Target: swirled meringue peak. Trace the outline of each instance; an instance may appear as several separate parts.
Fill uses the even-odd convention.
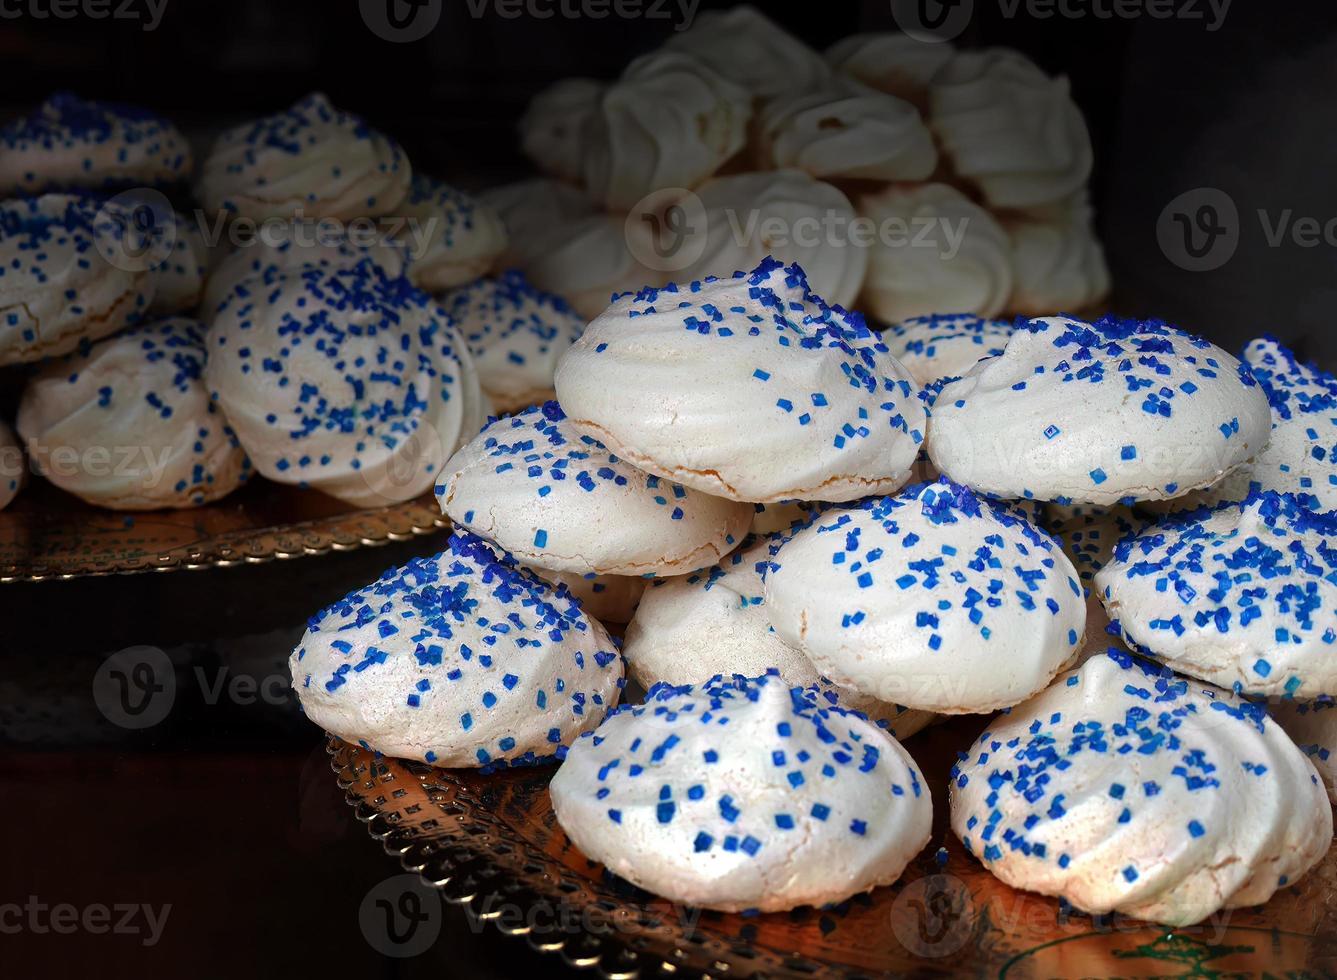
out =
[[[896,489],[908,478],[923,436],[924,412],[910,376],[859,316],[828,305],[809,291],[802,269],[769,258],[750,273],[668,286],[623,296],[591,325],[558,365],[555,381],[558,397],[576,429],[595,438],[633,465],[708,493],[738,501],[847,500]]]
[[[1080,190],[1089,178],[1094,156],[1083,114],[1072,100],[1066,77],[1051,78],[1025,56],[1011,49],[990,49],[958,52],[935,78],[930,89],[930,122],[955,173],[979,188],[989,205],[998,208],[1028,208],[1055,203]]]
[[[1011,312],[1030,315],[1044,315],[1064,311],[1083,311],[1105,298],[1110,288],[1110,276],[1101,244],[1095,234],[1092,209],[1084,195],[1074,195],[1073,199],[1056,206],[1043,215],[1009,218],[1003,223],[1011,239],[1015,274],[1013,291],[1008,304]]]
[[[756,97],[767,98],[789,93],[807,91],[819,86],[831,75],[831,69],[816,51],[784,30],[751,4],[743,4],[726,9],[702,13],[691,28],[669,39],[665,48],[690,54]]]
[[[1289,696],[1303,700],[1337,695],[1337,514],[1312,512],[1312,503],[1289,494],[1254,492],[1242,503],[1229,502],[1163,519],[1135,538],[1124,538],[1095,578],[1101,599],[1126,639],[1182,672],[1250,695]]]
[[[274,481],[316,488],[358,506],[371,507],[410,499],[433,487],[433,478],[454,449],[481,427],[485,417],[483,397],[470,355],[446,313],[405,279],[390,279],[368,260],[351,269],[310,268],[241,282],[220,307],[210,330],[206,379],[259,472]]]
[[[1271,432],[1267,400],[1252,373],[1235,358],[1209,342],[1160,321],[1105,318],[1091,322],[1061,316],[1019,321],[1001,356],[981,362],[965,376],[942,387],[933,405],[929,446],[931,460],[949,477],[990,495],[1095,504],[1167,499],[1213,483],[1263,449]]]
[[[826,678],[863,694],[925,710],[956,714],[985,712],[1016,703],[1042,689],[1080,648],[1085,618],[1084,596],[1075,571],[1057,543],[1006,505],[981,499],[968,489],[945,481],[911,486],[896,497],[871,498],[853,506],[825,511],[781,546],[765,576],[765,597],[771,623],[780,639],[804,652]]]
[[[442,509],[454,523],[493,541],[526,564],[555,571],[617,575],[673,575],[711,565],[744,538],[753,513],[747,505],[700,493],[636,469],[572,426],[557,403],[551,402],[493,421],[447,461],[437,480],[435,492]]]
[[[919,385],[927,386],[941,379],[961,377],[981,360],[1002,355],[1004,346],[1014,330],[1012,321],[982,318],[971,314],[937,314],[911,318],[891,326],[883,334],[891,351],[910,371]]]
[[[34,114],[0,128],[0,196],[13,193],[29,195],[60,189],[110,190],[124,187],[167,184],[188,178],[193,160],[188,142],[173,124],[140,107],[85,100],[69,92],[52,95]]]
[[[1277,722],[1295,742],[1298,748],[1308,756],[1326,787],[1330,800],[1337,805],[1337,701],[1323,700],[1300,702],[1286,700],[1269,705],[1269,711]]]
[[[596,726],[617,702],[623,682],[622,660],[602,626],[584,614],[566,590],[547,583],[470,534],[456,532],[444,552],[385,572],[378,580],[314,615],[288,666],[307,718],[340,737],[386,754],[447,767],[500,767],[558,757],[577,735]]]
[[[1332,812],[1314,767],[1264,709],[1208,684],[1186,681],[1116,649],[1057,679],[1047,691],[995,719],[953,769],[950,789],[952,829],[993,874],[1013,887],[1059,896],[1092,915],[1115,912],[1172,925],[1195,924],[1221,909],[1259,905],[1318,863],[1332,841]]]
[[[595,731],[574,741],[550,786],[556,818],[578,849],[611,871],[656,894],[690,906],[728,911],[771,911],[836,902],[895,880],[929,839],[932,811],[929,790],[913,760],[900,744],[861,716],[827,704],[812,690],[793,688],[775,674],[752,679],[716,677],[698,687],[656,686],[643,705],[621,707]]]
[[[929,85],[953,57],[955,50],[951,44],[942,42],[926,42],[901,32],[859,33],[842,39],[826,50],[825,58],[834,69],[876,89],[905,100],[921,108],[926,106]]]
[[[257,220],[304,215],[315,218],[347,219],[387,214],[397,207],[408,193],[411,174],[410,162],[397,144],[356,117],[333,107],[323,94],[313,92],[283,112],[228,130],[218,137],[201,168],[197,190],[200,201],[210,211],[222,211]]]
[[[714,173],[744,145],[751,105],[747,92],[693,57],[671,51],[660,51],[637,58],[603,94],[585,129],[584,184],[591,195],[610,210],[627,210],[653,191],[676,187],[692,188]]]
[[[531,99],[519,123],[522,150],[540,170],[569,181],[580,181],[583,171],[584,145],[582,139],[583,128],[596,109],[607,84],[590,78],[567,78],[550,85]]]

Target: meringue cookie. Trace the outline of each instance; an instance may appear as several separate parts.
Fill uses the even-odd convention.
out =
[[[1299,749],[1306,754],[1318,773],[1327,791],[1330,801],[1337,804],[1337,709],[1337,703],[1327,700],[1304,703],[1283,700],[1269,706],[1269,711],[1276,722],[1291,738]]]
[[[481,385],[498,413],[509,413],[553,399],[553,377],[558,360],[582,334],[586,322],[558,297],[535,289],[518,270],[511,270],[496,279],[482,279],[441,296],[440,303],[451,316],[473,355]]]
[[[456,532],[442,554],[410,561],[317,614],[288,662],[294,685],[307,718],[339,737],[385,754],[450,767],[528,763],[552,755],[582,732],[592,729],[617,702],[623,681],[622,662],[604,628],[584,614],[566,591],[552,587],[472,536]]]
[[[991,358],[942,388],[933,405],[929,452],[935,464],[949,477],[990,495],[1097,504],[1169,498],[1213,483],[1267,445],[1270,426],[1266,397],[1248,369],[1229,354],[1206,341],[1159,321],[1120,320],[1109,316],[1090,323],[1064,316],[1020,321],[1001,357]]]
[[[604,623],[625,624],[631,621],[647,584],[647,578],[630,576],[581,574],[540,569],[534,569],[536,575],[555,585],[564,586],[577,601],[586,614]]]
[[[653,191],[675,187],[692,188],[715,172],[744,145],[751,108],[748,93],[691,56],[662,50],[636,59],[602,96],[581,137],[586,146],[583,164],[584,184],[592,197],[611,210],[627,210]]]
[[[937,313],[972,313],[989,318],[1004,310],[1013,285],[1011,244],[1005,231],[986,210],[945,184],[931,183],[912,187],[891,186],[881,192],[860,197],[857,205],[860,215],[875,224],[861,302],[876,318],[891,322]]]
[[[840,40],[825,51],[825,58],[834,69],[878,90],[908,101],[920,108],[926,107],[928,87],[952,58],[955,50],[949,43],[926,43],[901,32],[858,33]]]
[[[816,502],[795,500],[764,504],[753,504],[754,512],[749,532],[755,535],[768,535],[776,532],[794,529],[807,522],[812,514],[824,506]]]
[[[811,90],[829,79],[831,70],[818,53],[783,29],[749,3],[728,9],[702,13],[690,29],[671,37],[665,46],[670,51],[680,51],[698,58],[716,72],[760,98]]]
[[[551,228],[543,238],[547,251],[523,267],[527,277],[538,288],[562,296],[586,320],[593,319],[606,310],[615,295],[663,281],[663,276],[643,266],[636,256],[649,254],[652,234],[643,222],[627,223],[623,216],[600,213]]]
[[[1094,155],[1083,115],[1071,98],[1067,77],[1050,78],[1024,55],[1007,48],[957,52],[934,79],[929,92],[929,122],[956,174],[978,187],[989,205],[998,208],[1028,208],[1057,202],[1082,188],[1090,174]]]
[[[140,107],[85,100],[69,92],[55,93],[31,115],[0,128],[0,195],[35,195],[51,190],[82,188],[96,190],[171,183],[188,177],[193,163],[189,144],[173,124]]]
[[[705,683],[717,675],[756,676],[774,668],[788,684],[805,688],[819,684],[821,699],[864,714],[899,740],[922,730],[934,716],[862,695],[827,683],[803,654],[782,641],[771,627],[765,606],[762,575],[784,538],[776,535],[750,540],[710,569],[651,582],[626,630],[623,653],[629,676],[647,690],[662,682],[672,685]]]
[[[442,509],[455,524],[495,542],[525,564],[556,571],[610,575],[672,575],[710,565],[733,548],[746,534],[752,508],[685,488],[637,470],[571,424],[555,401],[492,422],[445,463],[434,490]]]
[[[434,477],[453,450],[481,427],[486,409],[471,358],[445,312],[405,279],[389,280],[368,260],[353,268],[275,273],[241,283],[220,306],[210,331],[206,379],[260,473],[277,482],[313,487],[357,506],[372,507],[411,499],[432,487]]]
[[[932,810],[929,791],[913,760],[895,740],[859,716],[823,704],[812,691],[790,687],[773,674],[755,680],[718,678],[696,689],[658,686],[643,704],[613,711],[596,732],[575,741],[549,787],[557,820],[582,853],[635,884],[672,901],[699,908],[769,911],[832,903],[896,880],[930,836]]]
[[[911,373],[918,385],[927,386],[945,378],[957,378],[969,372],[980,360],[1001,355],[1005,345],[1014,328],[1011,321],[987,319],[970,314],[937,314],[912,318],[891,326],[882,334],[891,352]]]
[[[21,444],[10,426],[0,420],[0,511],[10,504],[27,482],[27,463]]]
[[[863,285],[868,263],[868,249],[851,239],[851,224],[857,218],[852,204],[842,191],[801,171],[791,170],[751,172],[713,178],[696,191],[705,220],[677,246],[683,255],[700,248],[700,256],[676,274],[682,282],[714,276],[726,278],[738,272],[753,269],[768,256],[801,266],[808,274],[811,288],[829,304],[850,308]]]
[[[1016,703],[1042,689],[1080,648],[1086,608],[1075,570],[1054,541],[1004,506],[977,498],[969,489],[945,482],[912,486],[897,497],[872,498],[852,507],[830,510],[793,535],[779,550],[765,576],[765,600],[771,623],[780,639],[804,652],[826,677],[859,692],[919,709],[951,714],[985,712]]]
[[[579,219],[596,214],[596,207],[583,190],[561,181],[547,178],[532,178],[488,189],[478,194],[478,200],[491,208],[500,216],[507,233],[507,245],[497,263],[498,267],[516,266],[526,268],[549,252],[552,240],[561,240],[561,231]]]
[[[542,171],[569,181],[580,181],[583,171],[584,146],[582,136],[585,124],[597,109],[606,84],[593,79],[576,77],[559,80],[532,98],[519,122],[522,151]]]
[[[191,218],[178,212],[174,216],[174,235],[170,253],[150,269],[155,287],[149,313],[162,315],[180,313],[192,310],[200,304],[209,270],[210,250],[203,232]]]
[[[1303,700],[1337,693],[1337,515],[1315,513],[1293,495],[1267,491],[1250,494],[1247,500],[1166,518],[1134,539],[1122,540],[1095,579],[1103,604],[1127,640],[1152,653],[1178,671],[1254,696],[1288,695]]]
[[[1094,576],[1112,558],[1115,547],[1122,538],[1141,533],[1149,524],[1126,507],[1115,506],[1100,514],[1090,513],[1075,516],[1053,528],[1052,532],[1076,570],[1084,592],[1087,612],[1083,653],[1102,652],[1114,642],[1108,631],[1110,619],[1097,593]]]
[[[1332,813],[1313,767],[1264,709],[1209,685],[1186,681],[1114,650],[1057,680],[1048,690],[994,721],[953,769],[950,792],[952,829],[993,874],[1011,886],[1058,897],[1091,914],[1117,913],[1177,926],[1199,922],[1221,909],[1258,905],[1319,862],[1332,841]]]
[[[120,261],[123,230],[112,216],[116,206],[77,196],[50,194],[38,198],[0,201],[0,365],[30,362],[72,351],[83,341],[98,339],[142,320],[152,298],[154,286],[147,264]]]
[[[84,352],[51,362],[30,380],[23,393],[16,424],[37,470],[54,484],[94,505],[115,509],[177,508],[200,505],[225,496],[250,477],[250,465],[226,419],[210,399],[202,374],[206,356],[203,324],[186,318],[170,318],[100,341]]]
[[[738,501],[846,500],[895,489],[907,479],[923,436],[924,412],[907,373],[857,315],[830,308],[809,291],[802,269],[767,259],[750,274],[649,290],[622,298],[591,325],[558,365],[554,386],[573,426],[640,468],[706,492]]]
[[[299,217],[347,219],[386,214],[394,210],[408,194],[411,174],[410,162],[396,143],[355,117],[332,106],[323,94],[313,92],[283,112],[230,129],[218,137],[201,167],[196,194],[207,211],[222,211],[257,220],[275,217]]]
[[[421,175],[414,175],[409,195],[400,209],[410,226],[399,234],[411,257],[407,275],[415,285],[432,292],[453,288],[474,281],[486,273],[506,248],[506,231],[501,219],[492,208],[449,186]]]
[[[1003,222],[1011,240],[1014,265],[1014,287],[1008,306],[1013,313],[1036,315],[1088,308],[1107,296],[1111,284],[1102,246],[1095,235],[1091,206],[1083,195],[1060,207],[1044,219],[1017,217]]]
[[[762,168],[798,168],[817,177],[903,181],[927,179],[937,167],[937,153],[932,136],[913,105],[898,98],[850,82],[834,83],[820,90],[775,98],[765,104],[756,119],[758,165]]]
[[[1299,364],[1292,352],[1270,336],[1249,341],[1242,354],[1267,398],[1271,409],[1272,429],[1269,441],[1253,460],[1201,494],[1195,502],[1211,504],[1245,499],[1251,488],[1311,495],[1317,510],[1337,510],[1337,379],[1312,364]]]
[[[367,259],[392,279],[405,274],[408,262],[407,249],[386,241],[365,245],[351,238],[345,229],[324,227],[311,220],[269,224],[262,233],[248,239],[223,257],[208,277],[201,302],[202,310],[211,317],[222,302],[241,282],[314,268],[330,271],[353,268]]]

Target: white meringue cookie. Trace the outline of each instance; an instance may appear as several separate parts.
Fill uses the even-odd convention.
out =
[[[382,753],[445,767],[522,764],[553,755],[582,732],[595,727],[618,701],[623,675],[622,662],[604,628],[584,614],[565,590],[555,589],[471,536],[456,532],[445,552],[396,568],[314,616],[288,665],[306,717],[339,737]]]
[[[201,167],[197,187],[197,196],[206,209],[258,220],[274,217],[299,217],[347,219],[391,213],[409,192],[411,169],[407,157],[394,141],[367,126],[363,121],[332,106],[323,94],[313,92],[283,112],[230,129],[218,137]]]
[[[637,470],[573,427],[555,401],[512,416],[494,420],[446,462],[434,488],[441,508],[455,524],[494,542],[525,564],[556,571],[610,575],[673,575],[711,565],[744,538],[751,516],[751,507],[693,491]]]
[[[781,531],[791,530],[806,522],[813,513],[822,508],[822,504],[816,502],[795,500],[753,505],[754,512],[749,532],[755,535],[768,535]]]
[[[123,230],[115,219],[115,206],[79,196],[48,194],[37,198],[0,201],[0,365],[31,362],[72,351],[83,341],[98,339],[142,320],[153,297],[154,283],[147,263],[122,261]]]
[[[356,506],[371,507],[412,499],[432,487],[433,479],[453,450],[481,427],[486,408],[469,353],[444,311],[405,279],[390,280],[368,260],[353,268],[275,273],[241,283],[220,306],[209,334],[208,383],[258,470],[273,481],[316,488]]]
[[[578,602],[585,613],[603,623],[624,624],[630,622],[645,590],[648,580],[642,577],[583,574],[534,569],[535,573],[546,581],[565,587]]]
[[[922,107],[926,105],[929,86],[952,58],[955,50],[951,44],[924,42],[899,31],[854,34],[833,44],[825,53],[826,60],[835,70],[853,77],[864,84]]]
[[[604,92],[585,129],[584,185],[592,196],[610,210],[627,210],[653,191],[675,187],[692,188],[714,173],[744,145],[751,108],[748,93],[691,56],[662,50],[634,60],[619,79]]]
[[[441,305],[450,314],[472,353],[482,386],[499,414],[509,413],[553,399],[553,377],[558,360],[582,334],[586,322],[558,297],[535,289],[518,270],[512,270],[494,279],[484,278],[439,297]]]
[[[584,151],[583,133],[586,122],[597,109],[601,96],[607,87],[605,83],[593,79],[576,77],[559,80],[532,98],[519,122],[522,150],[541,171],[569,181],[578,181],[582,178]]]
[[[31,115],[0,128],[0,197],[11,194],[34,195],[51,190],[73,189],[106,190],[122,187],[165,184],[188,178],[193,164],[189,143],[173,124],[140,107],[85,100],[67,91],[54,94]]]
[[[1122,538],[1139,533],[1147,528],[1148,523],[1129,508],[1115,505],[1099,514],[1091,513],[1074,516],[1051,530],[1076,570],[1084,592],[1087,612],[1083,653],[1102,652],[1116,642],[1108,632],[1110,619],[1098,594],[1094,576],[1112,557],[1115,547]]]
[[[1013,313],[1035,315],[1087,309],[1107,296],[1110,286],[1110,276],[1101,245],[1095,234],[1091,206],[1084,196],[1077,196],[1044,218],[1019,217],[1005,220],[1004,225],[1011,239],[1014,265],[1014,287],[1008,306]]]
[[[980,499],[969,490],[946,481],[913,486],[896,497],[872,498],[850,508],[831,509],[782,545],[765,577],[765,599],[770,621],[780,639],[804,652],[823,675],[863,694],[924,710],[951,714],[985,712],[1016,703],[1042,689],[1080,648],[1086,608],[1074,568],[1054,541],[1005,506]]]
[[[1102,602],[1125,638],[1183,673],[1253,696],[1290,696],[1304,700],[1337,695],[1337,515],[1314,513],[1292,495],[1269,491],[1251,494],[1247,500],[1165,518],[1134,539],[1123,539],[1095,578]]]
[[[753,5],[743,4],[724,10],[708,11],[700,15],[691,28],[670,38],[665,46],[668,50],[684,52],[698,58],[719,74],[739,85],[756,97],[767,98],[783,94],[806,91],[819,86],[830,77],[831,70],[818,53],[783,29]]]
[[[1332,812],[1312,765],[1264,709],[1207,684],[1187,681],[1117,651],[1092,657],[1084,666],[1059,678],[1048,690],[996,719],[952,770],[951,828],[994,875],[1011,886],[1058,897],[1091,914],[1118,913],[1177,926],[1199,922],[1221,909],[1259,905],[1321,860],[1332,840]]]
[[[936,313],[971,313],[992,318],[1004,309],[1013,287],[1011,244],[1005,231],[986,210],[945,184],[932,183],[910,187],[893,186],[857,200],[858,213],[875,225],[861,301],[874,316],[889,323]]]
[[[10,504],[27,482],[28,469],[25,455],[19,440],[9,425],[0,420],[0,511]]]
[[[203,313],[210,318],[223,300],[242,282],[312,268],[328,270],[351,269],[366,259],[393,279],[405,274],[408,258],[406,250],[398,245],[382,240],[368,246],[356,241],[344,229],[325,227],[314,221],[286,221],[271,223],[222,257],[208,276],[201,302]]]
[[[1158,321],[1119,320],[1108,316],[1092,324],[1063,316],[1020,321],[1002,356],[986,360],[939,392],[932,409],[929,453],[935,464],[951,478],[990,495],[1097,504],[1168,498],[1210,484],[1263,449],[1271,426],[1264,394],[1250,372],[1229,354],[1202,339]]]
[[[768,259],[747,275],[672,286],[623,297],[590,325],[559,364],[554,385],[573,426],[640,468],[709,493],[739,501],[846,500],[899,487],[907,479],[922,439],[923,409],[907,373],[857,315],[830,308],[809,291],[801,269]]]
[[[923,180],[933,174],[938,162],[932,136],[913,105],[898,98],[849,82],[835,82],[818,91],[778,97],[764,104],[755,122],[757,138],[756,157],[762,169],[798,168],[817,177],[901,181]]]
[[[85,351],[48,364],[24,388],[16,424],[37,470],[54,484],[94,505],[115,509],[179,508],[204,504],[225,496],[250,477],[250,465],[225,417],[211,401],[203,376],[206,354],[203,324],[184,318],[170,318],[98,342]]]
[[[1327,700],[1304,703],[1287,700],[1282,700],[1269,706],[1269,713],[1313,764],[1327,790],[1330,801],[1337,804],[1337,709],[1337,702]]]
[[[497,267],[517,266],[526,269],[550,250],[552,239],[560,239],[560,232],[577,220],[596,214],[596,206],[583,190],[561,181],[548,178],[533,178],[488,189],[478,195],[479,201],[490,207],[500,216],[507,233],[507,247],[498,260]]]
[[[866,714],[871,721],[901,740],[925,728],[934,716],[859,694],[826,682],[805,655],[782,641],[771,627],[764,602],[762,573],[784,538],[777,535],[751,540],[709,569],[651,582],[628,626],[622,650],[629,676],[647,690],[661,682],[673,685],[700,684],[717,675],[759,676],[774,667],[788,684],[800,687],[819,685],[822,701]]]
[[[203,232],[192,218],[178,212],[174,214],[174,235],[170,253],[151,269],[154,286],[154,294],[150,309],[151,314],[175,314],[192,310],[200,304],[209,270],[210,248]]]
[[[675,275],[683,282],[714,276],[725,278],[754,268],[768,256],[803,267],[813,290],[829,304],[851,308],[865,279],[869,251],[851,238],[851,224],[856,218],[854,207],[842,191],[801,171],[789,170],[751,172],[713,178],[696,191],[704,216],[703,224],[677,246],[685,256],[700,247],[700,256]]]
[[[1005,345],[1014,328],[1011,321],[981,318],[972,314],[936,314],[912,318],[891,326],[882,334],[891,352],[912,374],[917,384],[927,386],[942,379],[959,377],[970,371],[980,360],[1001,355]]]
[[[410,192],[399,210],[411,225],[399,234],[410,257],[408,276],[415,285],[432,292],[453,288],[476,280],[487,272],[506,248],[506,230],[500,218],[492,208],[445,184],[420,175],[414,175]]]
[[[710,909],[773,911],[835,902],[895,880],[930,838],[932,808],[928,787],[908,753],[892,738],[859,716],[823,704],[813,692],[787,686],[778,676],[714,681],[697,688],[656,687],[641,706],[626,706],[610,714],[597,731],[575,741],[549,787],[557,820],[581,852],[620,876],[674,902]]]
[[[934,79],[930,89],[929,122],[956,174],[978,187],[990,205],[999,208],[1030,208],[1059,201],[1083,187],[1092,170],[1093,150],[1083,115],[1071,98],[1067,77],[1051,78],[1025,56],[1008,48],[958,52]]]
[[[647,225],[641,222],[626,223],[624,216],[599,213],[554,227],[543,237],[548,251],[523,267],[528,279],[538,288],[561,296],[588,321],[607,309],[614,295],[634,290],[663,281],[663,275],[647,268],[638,260],[637,255],[650,254],[651,234]]]

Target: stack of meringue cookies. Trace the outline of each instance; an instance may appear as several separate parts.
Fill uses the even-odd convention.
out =
[[[220,137],[195,180],[199,201],[236,217],[434,215],[437,232],[412,248],[254,246],[212,262],[193,252],[141,275],[107,259],[97,237],[125,233],[90,187],[179,182],[191,168],[177,136],[159,122],[62,97],[1,137],[0,184],[17,197],[0,210],[0,357],[9,364],[51,357],[30,380],[17,426],[36,462],[43,445],[104,445],[116,432],[188,447],[189,464],[147,500],[87,478],[67,489],[108,506],[168,506],[217,498],[254,470],[359,504],[433,492],[455,529],[444,552],[409,562],[315,615],[289,665],[311,721],[370,750],[440,766],[486,768],[561,762],[549,786],[558,821],[584,854],[659,896],[698,907],[763,912],[830,903],[895,881],[929,842],[935,793],[901,743],[941,716],[999,713],[960,754],[947,791],[953,829],[970,853],[1003,881],[1085,909],[1179,925],[1266,900],[1318,863],[1332,840],[1337,664],[1337,382],[1269,338],[1250,342],[1242,359],[1160,320],[989,317],[1001,307],[1077,308],[1104,293],[1098,258],[1082,193],[1090,148],[1064,88],[1009,52],[961,53],[879,37],[849,39],[821,59],[746,8],[710,17],[613,83],[534,106],[525,141],[585,185],[546,183],[540,200],[506,209],[509,238],[486,206],[416,175],[394,143],[317,97]],[[970,229],[997,227],[978,200],[1017,225],[1054,220],[1026,251],[1017,232],[928,269],[907,252],[847,268],[855,253],[720,255],[718,274],[620,280],[601,266],[625,221],[607,211],[578,218],[575,238],[546,238],[572,201],[626,207],[650,184],[747,188],[728,208],[791,207],[790,187],[812,185],[815,208],[842,193],[830,179],[895,182],[870,193],[887,208],[971,209]],[[750,118],[783,171],[726,175]],[[845,306],[858,299],[895,326],[878,333]],[[997,254],[1018,260],[1003,288],[988,278]],[[530,269],[479,278],[534,249]],[[581,139],[554,123],[569,96]],[[675,123],[690,147],[657,143]]]

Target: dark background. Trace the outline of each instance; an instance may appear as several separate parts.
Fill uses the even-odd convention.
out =
[[[356,912],[368,890],[397,870],[345,808],[325,760],[319,733],[300,719],[290,701],[210,704],[192,676],[278,675],[308,613],[365,583],[383,568],[440,546],[431,540],[263,567],[0,587],[0,903],[35,895],[43,902],[172,904],[161,944],[146,949],[135,936],[0,934],[0,971],[7,975],[194,976],[507,976],[559,969],[555,962],[449,912],[433,951],[412,961],[385,960],[363,938]],[[1337,311],[1337,244],[1270,246],[1255,215],[1337,218],[1337,13],[1330,4],[1235,0],[1216,32],[1200,20],[1007,17],[999,1],[976,0],[973,20],[958,44],[1017,46],[1051,72],[1067,74],[1091,128],[1097,158],[1092,187],[1121,312],[1174,320],[1232,349],[1268,330],[1332,367],[1337,346],[1329,325]],[[412,45],[381,41],[365,27],[354,0],[168,0],[164,20],[153,33],[121,21],[0,19],[0,95],[5,113],[25,111],[55,89],[144,104],[170,116],[199,141],[223,124],[275,110],[314,88],[396,136],[419,167],[477,189],[526,174],[513,127],[528,98],[548,82],[572,73],[610,77],[673,30],[666,21],[503,18],[489,5],[475,18],[465,0],[450,0],[433,35]],[[89,695],[92,677],[106,654],[140,643],[161,647],[177,667],[181,690],[169,718],[146,732],[128,733],[106,723]],[[1239,209],[1238,250],[1220,269],[1192,273],[1172,263],[1157,241],[1157,219],[1173,197],[1199,187],[1221,188]],[[853,31],[894,27],[887,2],[766,3],[767,12],[818,49]]]

